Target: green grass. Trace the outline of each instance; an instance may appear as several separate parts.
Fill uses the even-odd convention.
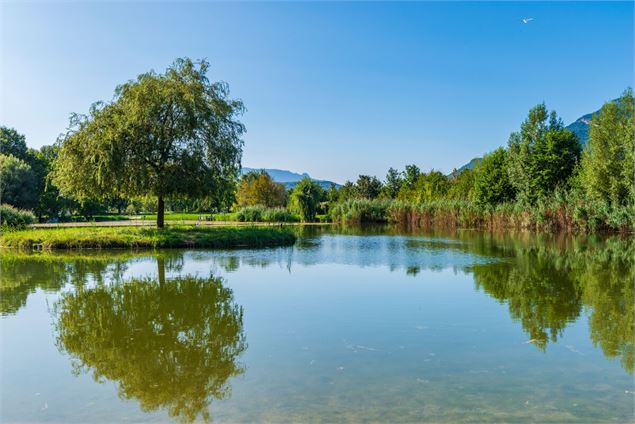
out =
[[[143,227],[96,227],[29,229],[25,230],[6,232],[0,235],[0,247],[30,249],[34,248],[51,249],[116,248],[217,248],[262,247],[288,245],[295,243],[296,237],[291,231],[286,229],[263,227],[215,227],[171,226],[163,229]]]

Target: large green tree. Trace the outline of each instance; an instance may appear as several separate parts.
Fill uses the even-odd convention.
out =
[[[25,136],[17,132],[15,129],[4,126],[0,126],[0,154],[11,155],[22,160],[27,160],[27,149]]]
[[[507,166],[508,154],[504,148],[498,148],[498,149],[484,156],[483,160],[476,166],[474,173],[474,197],[477,203],[484,205],[493,205],[514,199],[515,193],[514,188],[509,179]]]
[[[577,165],[580,157],[581,147],[577,136],[572,132],[564,128],[562,120],[556,116],[555,111],[549,112],[544,103],[538,105],[531,109],[519,132],[511,133],[509,140],[509,162],[508,169],[510,181],[516,190],[519,200],[531,203],[541,197],[548,195],[558,186],[565,186]]]
[[[11,155],[0,154],[0,203],[7,203],[16,207],[24,209],[30,209],[34,208],[38,201],[36,183],[36,178],[30,166],[25,162]]]
[[[447,195],[449,198],[469,200],[473,198],[475,174],[474,170],[470,169],[465,169],[459,172],[454,171],[449,179],[449,186]]]
[[[57,146],[42,146],[40,150],[28,149],[28,156],[27,160],[31,167],[35,176],[37,195],[37,202],[34,211],[38,217],[47,216],[51,217],[58,216],[64,207],[71,205],[68,200],[61,197],[58,189],[53,183],[50,178],[54,163],[58,150]]]
[[[210,196],[220,191],[233,190],[239,171],[242,152],[244,126],[236,119],[244,110],[242,101],[229,98],[228,85],[222,82],[210,82],[207,77],[209,65],[206,61],[193,62],[189,59],[177,59],[162,75],[151,71],[117,87],[113,101],[109,103],[98,102],[92,106],[88,115],[72,115],[69,132],[59,140],[60,149],[54,173],[54,180],[62,193],[79,198],[106,198],[118,195],[129,198],[150,195],[157,199],[157,227],[164,227],[165,198],[192,198]]]
[[[585,189],[590,198],[607,202],[616,205],[624,205],[633,202],[635,197],[635,189],[633,181],[635,177],[635,104],[632,90],[628,89],[617,102],[610,102],[605,104],[597,115],[593,116],[589,129],[589,137],[583,155],[580,175]]]
[[[359,175],[359,176],[355,184],[355,193],[357,198],[373,199],[378,197],[381,191],[382,187],[382,183],[376,177],[367,175]]]
[[[396,198],[403,182],[403,174],[397,170],[391,167],[387,172],[385,181],[382,190],[382,197],[389,198],[393,199]]]
[[[236,202],[239,207],[260,205],[267,207],[280,207],[285,206],[288,196],[284,185],[275,182],[265,170],[258,170],[249,172],[242,176],[238,188],[236,195]]]

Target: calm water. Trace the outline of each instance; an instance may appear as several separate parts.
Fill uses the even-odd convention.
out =
[[[633,241],[625,239],[572,239],[459,232],[452,234],[411,234],[383,228],[361,229],[307,228],[295,247],[254,250],[212,251],[169,251],[154,253],[109,252],[31,255],[0,252],[1,422],[139,422],[211,420],[218,422],[284,421],[483,422],[634,422],[634,348]]]

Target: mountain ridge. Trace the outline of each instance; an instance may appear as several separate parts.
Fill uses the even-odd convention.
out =
[[[243,167],[241,170],[241,176],[247,173],[264,169],[273,180],[278,183],[284,184],[287,189],[295,187],[296,184],[304,178],[307,177],[316,182],[324,189],[328,189],[331,185],[335,185],[338,189],[342,185],[328,180],[321,180],[312,178],[307,172],[299,173],[287,170],[275,168],[259,168]]]

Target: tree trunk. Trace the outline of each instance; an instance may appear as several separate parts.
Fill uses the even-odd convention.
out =
[[[165,210],[164,200],[162,196],[158,197],[157,219],[157,228],[163,228],[164,226],[164,208]]]
[[[157,259],[158,279],[160,287],[163,287],[165,283],[165,261],[163,256],[160,255],[156,257],[158,258]]]

